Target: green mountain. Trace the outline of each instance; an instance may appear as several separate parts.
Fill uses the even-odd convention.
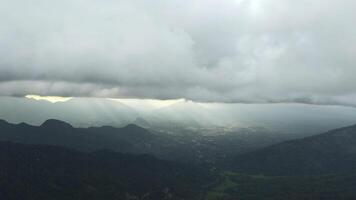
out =
[[[356,125],[333,130],[332,130],[322,134],[301,139],[293,140],[274,145],[252,152],[237,156],[234,161],[233,166],[234,169],[240,172],[252,174],[275,175],[281,176],[290,175],[313,175],[336,174],[346,174],[356,172]]]
[[[146,199],[152,200],[163,199],[194,199],[202,192],[204,184],[209,183],[210,179],[209,174],[204,170],[172,162],[159,160],[149,155],[139,155],[121,154],[106,150],[97,151],[90,153],[85,153],[56,146],[22,144],[9,142],[0,142],[0,199],[9,200],[40,200],[44,199],[63,200],[89,200],[123,200]]]

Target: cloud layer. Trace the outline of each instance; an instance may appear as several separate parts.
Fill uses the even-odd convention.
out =
[[[234,102],[261,103],[296,102],[318,104],[333,104],[356,105],[356,36],[356,29],[354,25],[356,2],[351,0],[225,0],[217,1],[213,0],[169,1],[162,0],[148,1],[132,0],[128,1],[120,0],[99,1],[69,0],[50,2],[43,0],[33,1],[3,0],[0,9],[0,95],[21,96],[29,94],[65,96],[88,96],[122,98],[146,98],[169,99],[183,98],[206,102]]]

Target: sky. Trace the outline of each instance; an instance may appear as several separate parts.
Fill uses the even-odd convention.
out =
[[[295,103],[356,106],[356,29],[354,25],[356,17],[356,1],[350,0],[207,0],[155,0],[151,1],[133,0],[64,0],[60,1],[34,0],[0,0],[0,96],[21,96],[32,95],[70,97],[89,97],[141,99],[185,99],[200,102],[233,103]]]

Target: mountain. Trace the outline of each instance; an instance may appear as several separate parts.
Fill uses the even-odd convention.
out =
[[[46,121],[40,126],[32,126],[24,123],[18,124],[11,124],[4,121],[0,124],[0,140],[32,144],[41,144],[62,146],[82,151],[93,151],[101,149],[109,149],[121,152],[144,153],[140,148],[146,143],[155,140],[156,136],[144,129],[135,125],[128,125],[122,128],[114,128],[109,126],[86,128],[75,128],[69,124],[59,120],[51,119]]]
[[[252,152],[237,156],[234,161],[234,167],[237,171],[252,174],[275,175],[281,176],[290,175],[311,175],[334,174],[341,174],[356,173],[356,125],[333,130],[332,130],[322,134],[301,139],[293,140],[274,145]]]
[[[356,174],[331,175],[313,176],[273,176],[251,175],[246,175],[239,173],[226,172],[222,174],[220,182],[213,187],[209,189],[205,196],[205,199],[214,200],[234,200],[238,199],[247,200],[329,200],[354,200],[356,195]]]
[[[290,137],[288,134],[277,134],[264,129],[241,129],[229,134],[219,134],[210,136],[186,132],[178,135],[151,131],[133,124],[130,124],[121,128],[117,128],[109,126],[82,128],[76,128],[68,123],[59,120],[51,119],[45,121],[41,126],[34,126],[24,123],[16,124],[12,124],[5,121],[0,121],[0,141],[11,141],[20,143],[53,145],[62,146],[85,152],[89,152],[104,149],[109,149],[118,152],[125,152],[137,154],[151,154],[163,159],[188,163],[203,164],[213,166],[220,166],[225,165],[225,162],[237,154],[240,154],[283,141]]]
[[[116,153],[109,150],[102,150],[89,153],[85,153],[56,146],[20,144],[11,142],[0,142],[0,199],[15,200],[59,199],[74,200],[86,199],[93,200],[137,200],[141,199],[152,200],[181,200],[185,199],[194,200],[202,199],[217,200],[251,199],[255,200],[264,199],[268,200],[299,199],[311,200],[318,199],[331,199],[350,200],[355,198],[355,188],[356,174],[313,176],[252,176],[228,172],[222,173],[220,177],[208,171],[204,168],[160,160],[148,155],[135,155]]]
[[[97,151],[90,153],[84,153],[57,146],[37,145],[20,144],[9,142],[0,142],[0,199],[13,200],[63,199],[70,200],[76,200],[87,199],[94,200],[111,199],[120,200],[149,199],[147,200],[168,199],[176,200],[181,199],[194,199],[203,189],[202,185],[208,183],[212,180],[206,171],[177,163],[159,160],[149,155],[139,155],[121,154],[106,150]]]
[[[135,125],[130,125],[119,129],[111,127],[103,127],[84,129],[73,128],[70,124],[57,120],[48,120],[38,127],[33,126],[23,123],[16,125],[0,120],[0,136],[4,137],[4,131],[11,130],[24,131],[19,134],[15,132],[8,139],[26,142],[50,142],[58,144],[65,144],[72,148],[77,143],[76,149],[83,148],[87,151],[79,151],[64,147],[48,145],[23,144],[4,141],[0,141],[0,199],[13,200],[59,199],[78,200],[84,199],[95,200],[103,199],[128,200],[144,199],[149,200],[162,200],[167,199],[176,200],[191,199],[227,200],[240,199],[304,199],[308,200],[317,199],[354,199],[355,194],[356,172],[352,170],[342,173],[329,175],[325,174],[296,173],[295,169],[302,166],[305,162],[293,168],[287,168],[293,173],[267,173],[272,171],[271,165],[260,157],[258,161],[254,160],[257,151],[238,156],[244,158],[249,168],[238,167],[238,174],[206,166],[186,164],[161,160],[149,155],[137,155],[115,152],[95,143],[91,144],[96,147],[89,150],[85,142],[92,142],[99,138],[97,131],[101,130],[108,143],[110,138],[115,144],[114,137],[124,138],[138,144],[143,141],[148,140],[152,137],[161,137]],[[167,148],[172,157],[180,155],[191,155],[196,156],[199,151],[206,149],[201,153],[213,157],[221,153],[222,146],[211,145],[208,138],[203,137],[209,141],[197,140],[179,145],[180,154],[172,154],[174,148]],[[312,138],[326,137],[343,147],[342,153],[346,151],[353,155],[352,143],[353,137],[348,136],[356,127],[349,127],[329,132]],[[307,140],[307,138],[275,145],[276,146]],[[293,149],[286,149],[291,152],[288,156],[293,156]],[[321,147],[327,143],[319,141]],[[267,151],[274,146],[261,149]],[[260,175],[247,175],[240,172],[255,174]],[[348,141],[349,145],[339,144]],[[344,139],[336,141],[341,135]],[[344,157],[335,157],[340,160]],[[73,139],[75,143],[69,143]],[[226,146],[227,150],[232,146]],[[49,140],[52,137],[56,139]]]

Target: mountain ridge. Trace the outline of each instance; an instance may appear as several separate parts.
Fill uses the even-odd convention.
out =
[[[356,172],[356,125],[352,125],[345,127],[331,130],[321,134],[294,140],[287,141],[244,154],[236,157],[234,163],[234,168],[239,171],[252,174],[281,175],[311,175],[341,173],[347,173]]]
[[[202,192],[202,184],[211,179],[206,171],[189,166],[173,162],[160,160],[152,156],[124,154],[103,150],[90,153],[85,153],[62,147],[47,145],[22,144],[13,142],[8,142],[0,141],[0,174],[1,178],[0,185],[0,198],[17,200],[24,199],[28,200],[49,199],[66,199],[70,200],[89,199],[140,199],[144,197],[149,200],[164,199],[168,198],[173,200],[192,199],[198,194]]]

